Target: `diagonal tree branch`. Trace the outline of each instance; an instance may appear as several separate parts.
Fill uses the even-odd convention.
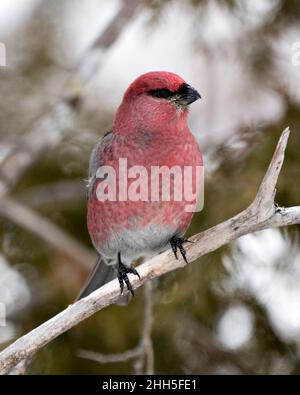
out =
[[[84,272],[88,269],[90,269],[92,264],[95,260],[95,254],[71,236],[56,225],[32,210],[10,198],[2,198],[0,201],[0,217],[6,218],[27,230],[44,241],[50,246],[61,253],[71,261],[77,265],[78,270],[82,270]]]
[[[19,202],[23,204],[32,208],[38,208],[49,205],[58,205],[61,207],[65,205],[69,206],[71,204],[78,201],[84,201],[86,194],[86,184],[81,180],[73,181],[59,181],[55,182],[31,187],[26,189],[24,192],[18,193],[17,197]]]
[[[191,262],[208,253],[215,250],[245,234],[268,228],[296,224],[300,224],[300,206],[286,209],[276,207],[274,203],[275,188],[280,169],[284,159],[284,154],[289,134],[288,127],[282,134],[269,167],[252,204],[246,209],[232,218],[192,237],[193,242],[187,246],[187,256]],[[20,338],[0,353],[0,373],[5,374],[14,366],[22,360],[32,355],[39,349],[61,334],[100,310],[117,301],[120,296],[120,292],[118,280],[113,280],[85,298],[78,301],[54,317]],[[186,263],[181,259],[177,261],[169,250],[142,264],[138,268],[141,280],[130,274],[130,280],[134,290],[146,282],[176,269],[184,267]]]

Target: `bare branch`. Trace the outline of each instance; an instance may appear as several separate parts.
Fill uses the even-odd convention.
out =
[[[259,213],[261,220],[265,215],[266,219],[270,217],[270,213],[269,210],[273,210],[273,205],[276,192],[276,187],[278,176],[279,176],[284,159],[284,155],[290,133],[290,129],[286,128],[283,132],[278,143],[270,164],[266,173],[260,186],[256,197],[253,203],[255,210]]]
[[[270,166],[254,201],[248,208],[230,219],[192,237],[193,243],[187,245],[187,256],[191,262],[243,235],[259,230],[276,226],[284,226],[300,223],[300,206],[289,209],[276,209],[273,198],[275,185],[279,172],[278,164],[281,167],[287,142],[288,134],[285,130],[278,144]],[[58,336],[93,314],[118,300],[120,291],[118,280],[113,280],[85,298],[78,301],[51,319],[20,338],[0,353],[0,373],[4,374],[23,359],[29,356]],[[130,280],[134,290],[146,282],[174,270],[185,266],[183,259],[175,260],[172,251],[169,250],[142,264],[138,268],[141,280],[130,274]]]
[[[125,362],[132,359],[137,358],[141,353],[140,347],[139,346],[131,350],[128,350],[122,353],[116,354],[104,354],[97,352],[86,350],[79,350],[78,352],[78,356],[82,358],[94,361],[103,364],[108,363]]]

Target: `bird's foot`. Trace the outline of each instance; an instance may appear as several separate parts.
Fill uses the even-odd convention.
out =
[[[126,285],[128,290],[134,297],[134,292],[131,284],[128,277],[128,273],[131,273],[137,275],[140,280],[140,276],[136,269],[129,267],[128,267],[122,263],[121,258],[119,253],[118,271],[118,275],[119,285],[120,283],[121,294],[123,293],[124,287],[124,282]]]
[[[171,247],[176,259],[178,259],[177,252],[178,249],[182,256],[182,257],[187,264],[188,262],[186,256],[186,251],[184,247],[183,248],[183,244],[187,242],[192,243],[194,242],[187,239],[182,238],[184,237],[173,236],[170,240],[170,243]]]
[[[285,208],[280,206],[275,202],[274,201],[275,211],[276,214],[279,213],[283,215],[287,214],[285,212]]]

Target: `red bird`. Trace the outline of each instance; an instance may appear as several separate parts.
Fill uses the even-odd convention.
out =
[[[184,197],[175,200],[174,195],[183,187],[175,182],[176,176],[171,177],[170,183],[171,187],[170,199],[161,198],[167,186],[160,179],[158,197],[152,199],[153,179],[152,168],[180,169],[202,167],[202,156],[198,146],[187,125],[188,105],[200,98],[199,93],[176,74],[168,72],[149,72],[139,77],[129,86],[117,111],[111,131],[104,135],[95,147],[91,155],[89,171],[87,223],[92,242],[99,254],[98,262],[79,298],[85,297],[93,291],[118,276],[122,294],[125,281],[128,291],[133,292],[127,273],[139,274],[131,265],[134,261],[142,257],[147,258],[167,249],[171,246],[177,259],[177,248],[186,261],[186,254],[183,245],[185,241],[183,237],[191,221],[194,212],[186,211],[186,205],[192,203]],[[137,188],[137,179],[128,172],[127,177],[120,173],[120,159],[125,160],[127,166],[136,176],[140,168],[144,169]],[[196,183],[196,176],[194,171],[188,181],[194,189]],[[103,199],[99,191],[108,195],[109,190],[115,197]],[[112,169],[115,176],[108,175],[108,169]],[[100,169],[105,169],[104,174]]]

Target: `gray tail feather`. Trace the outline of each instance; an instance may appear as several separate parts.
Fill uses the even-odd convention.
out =
[[[116,278],[117,277],[117,273],[113,265],[106,265],[101,258],[100,255],[96,264],[91,274],[83,288],[76,299],[77,301],[87,296],[97,289]],[[131,298],[129,293],[125,295],[120,297],[116,304],[121,305],[127,305]]]

